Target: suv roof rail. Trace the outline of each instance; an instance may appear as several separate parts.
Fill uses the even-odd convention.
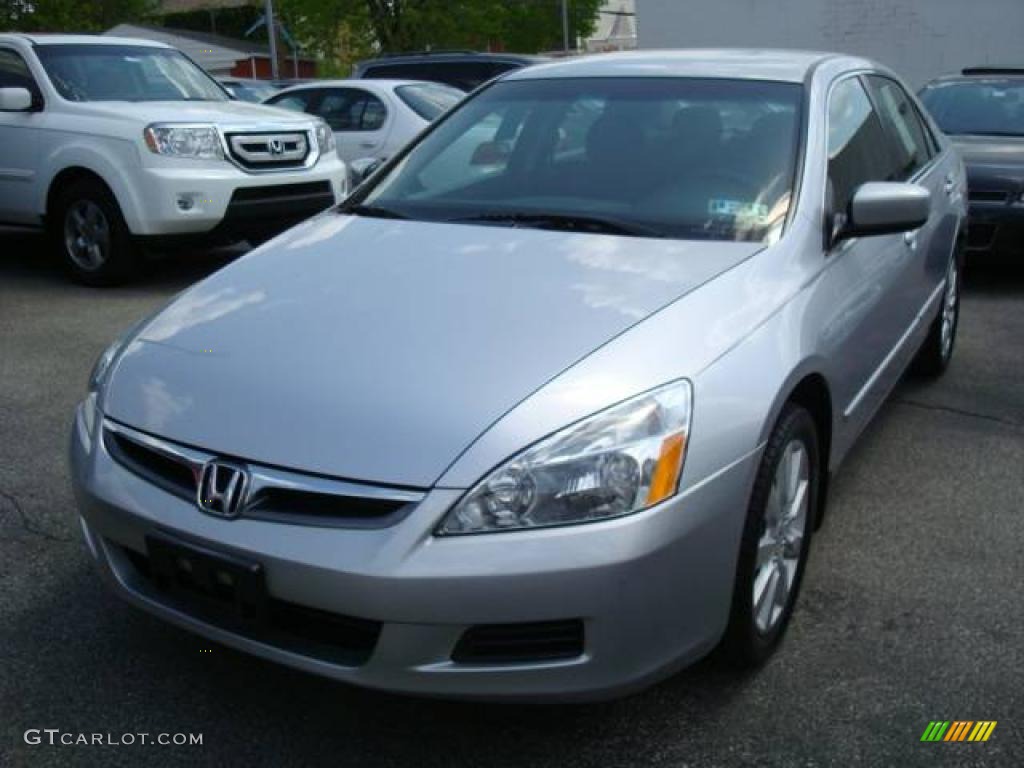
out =
[[[987,66],[983,67],[976,67],[964,68],[961,74],[965,76],[988,75],[1015,75],[1024,76],[1024,66],[1018,67],[992,67]]]

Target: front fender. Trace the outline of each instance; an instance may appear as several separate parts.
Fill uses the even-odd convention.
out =
[[[64,134],[60,144],[47,149],[41,163],[41,174],[43,181],[38,187],[36,208],[42,215],[46,215],[53,184],[63,172],[72,169],[82,169],[98,176],[113,193],[130,231],[135,232],[141,231],[143,208],[141,197],[136,187],[130,181],[133,175],[137,178],[141,165],[136,145],[130,141],[122,139],[97,139],[94,135],[89,137]]]

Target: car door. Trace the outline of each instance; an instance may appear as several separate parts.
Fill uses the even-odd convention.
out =
[[[27,64],[18,52],[8,47],[0,47],[0,87],[21,87],[29,90],[35,103],[33,110],[22,112],[0,112],[0,223],[31,224],[38,223],[38,213],[35,209],[35,186],[38,182],[38,169],[42,96]]]
[[[325,88],[322,97],[312,111],[325,119],[334,131],[339,154],[344,161],[349,162],[363,158],[385,157],[387,138],[394,118],[382,98],[366,89],[350,87]]]
[[[931,192],[931,210],[929,219],[920,229],[903,236],[910,252],[906,255],[910,267],[903,272],[902,296],[909,306],[922,308],[943,280],[952,251],[959,219],[955,204],[959,189],[956,178],[957,164],[952,152],[940,155],[939,148],[911,97],[897,81],[882,75],[871,75],[864,78],[888,136],[896,174],[893,180],[911,182],[925,187]]]
[[[843,433],[837,437],[852,439],[870,418],[888,390],[885,385],[893,351],[899,348],[902,336],[913,321],[918,309],[905,301],[904,271],[912,268],[913,252],[901,233],[839,240],[825,255],[828,265],[818,299],[830,319],[822,329],[823,346],[830,354],[835,403],[841,408]],[[827,209],[835,216],[844,216],[855,191],[866,182],[891,180],[895,173],[888,137],[860,76],[848,76],[834,84],[829,94],[827,125]]]

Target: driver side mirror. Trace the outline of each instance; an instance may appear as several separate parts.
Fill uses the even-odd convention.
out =
[[[31,110],[33,106],[33,101],[31,93],[28,89],[20,87],[5,87],[0,89],[0,111],[5,112],[26,112]]]
[[[857,188],[849,204],[847,212],[834,214],[832,225],[832,246],[844,239],[899,233],[917,229],[926,223],[930,213],[931,197],[929,190],[919,185],[899,182],[868,182]]]
[[[380,158],[365,157],[352,161],[349,165],[349,173],[350,189],[354,189],[361,184],[374,173],[383,165],[384,160]]]

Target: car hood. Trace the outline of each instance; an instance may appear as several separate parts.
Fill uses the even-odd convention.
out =
[[[967,165],[982,165],[1011,166],[1024,169],[1024,137],[968,136],[953,136],[952,140]]]
[[[133,119],[144,125],[159,122],[194,123],[214,124],[227,127],[268,124],[284,127],[308,127],[312,121],[310,116],[281,108],[238,101],[211,102],[207,101],[147,101],[143,102],[93,102],[76,104],[75,114],[80,117],[88,116],[121,120]]]
[[[303,224],[194,286],[137,331],[110,373],[102,405],[107,416],[137,429],[225,456],[350,479],[413,487],[430,487],[469,444],[511,408],[580,359],[651,314],[757,252],[760,244],[659,240],[484,226],[369,219],[329,212]]]

